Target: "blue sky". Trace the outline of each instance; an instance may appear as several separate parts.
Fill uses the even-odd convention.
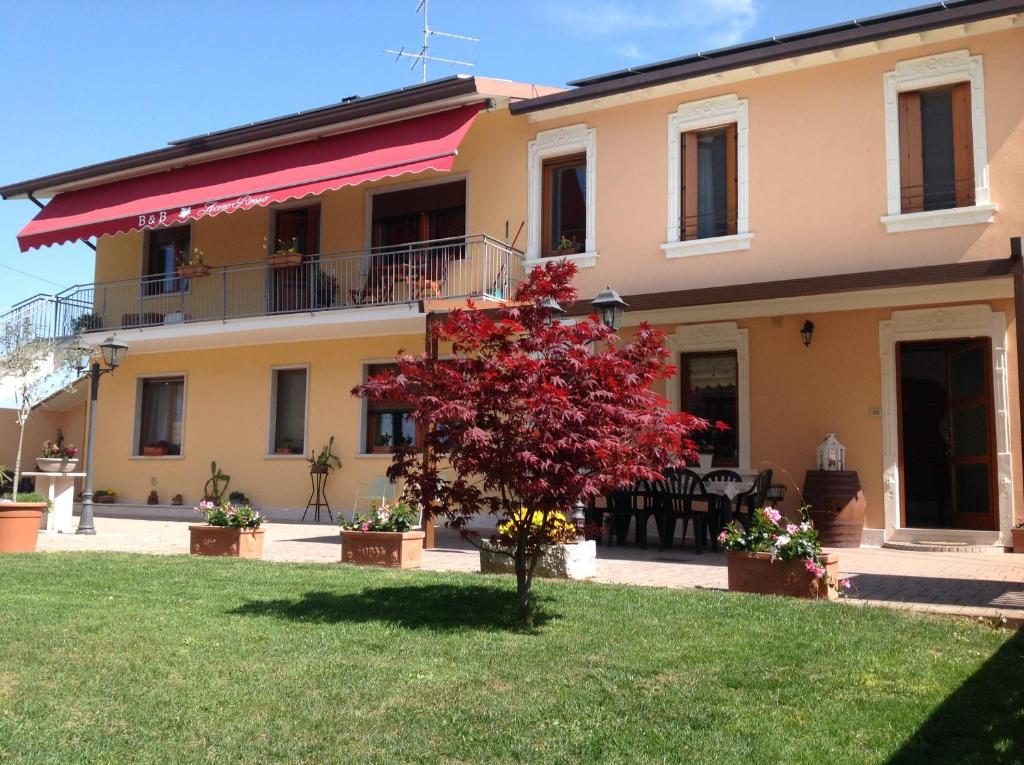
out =
[[[0,36],[0,185],[159,147],[175,139],[336,102],[347,95],[366,95],[418,82],[420,73],[382,53],[383,47],[415,47],[420,37],[420,18],[413,13],[418,0],[250,1],[244,3],[178,2],[163,5],[112,0],[96,3],[40,1],[4,4]],[[476,62],[474,73],[559,86],[568,80],[732,44],[919,5],[921,0],[521,0],[515,3],[474,0],[431,0],[431,24],[437,29],[480,37],[480,44],[434,38],[434,54]],[[80,243],[20,253],[14,236],[36,212],[31,202],[0,202],[0,310],[29,296],[92,280],[93,252]],[[432,78],[465,71],[436,63],[429,72]]]

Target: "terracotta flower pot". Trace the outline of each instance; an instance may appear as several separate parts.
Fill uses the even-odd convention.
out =
[[[1013,528],[1011,531],[1013,548],[1012,549],[1013,553],[1024,553],[1024,528]]]
[[[194,555],[236,557],[257,559],[262,557],[264,532],[263,528],[249,529],[204,525],[190,525],[190,552]]]
[[[210,267],[204,264],[195,264],[197,265],[179,266],[178,269],[178,275],[182,278],[190,278],[203,277],[209,275],[210,271]]]
[[[143,456],[165,456],[169,454],[169,450],[167,447],[145,446],[143,448]]]
[[[363,565],[373,565],[398,568],[420,568],[422,561],[423,540],[426,534],[422,531],[394,532],[368,532],[341,530],[341,562]]]
[[[37,545],[38,533],[41,526],[43,513],[47,510],[47,504],[39,502],[6,502],[0,504],[0,553],[35,552]]]
[[[728,587],[730,591],[772,595],[780,595],[801,598],[835,600],[838,596],[837,588],[828,586],[807,570],[803,559],[787,561],[772,561],[770,553],[749,553],[730,550],[726,552],[728,579]],[[826,570],[828,578],[833,582],[838,581],[838,554],[825,554],[819,557]]]
[[[295,267],[301,265],[303,256],[299,253],[277,253],[268,257],[268,265],[272,268],[284,268]]]
[[[56,473],[61,472],[74,472],[78,464],[78,459],[62,458],[49,458],[39,457],[35,459],[39,471]]]

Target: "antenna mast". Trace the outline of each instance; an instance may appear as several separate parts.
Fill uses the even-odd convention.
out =
[[[409,58],[413,60],[410,69],[421,66],[422,76],[422,82],[427,82],[428,76],[428,62],[446,63],[459,66],[474,67],[475,63],[439,57],[430,55],[430,40],[433,35],[473,42],[481,41],[474,37],[444,32],[429,27],[429,0],[420,0],[415,13],[423,12],[422,43],[420,51],[416,53],[405,51],[404,46],[398,50],[384,48],[384,53],[396,55],[396,61],[402,58]]]

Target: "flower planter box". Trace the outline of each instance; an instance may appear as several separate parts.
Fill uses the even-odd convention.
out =
[[[170,453],[167,447],[144,446],[142,450],[143,456],[166,456]]]
[[[209,266],[202,264],[195,265],[181,266],[176,270],[180,278],[190,278],[203,277],[208,276],[211,270]]]
[[[341,562],[359,565],[373,565],[397,568],[420,568],[422,561],[423,540],[426,534],[422,531],[396,532],[369,532],[341,530]]]
[[[37,546],[38,534],[41,527],[43,516],[47,509],[47,504],[43,502],[0,502],[0,553],[34,552]]]
[[[264,530],[260,528],[254,529],[204,525],[190,525],[190,551],[192,555],[231,557],[258,559],[262,557]]]
[[[570,544],[551,545],[544,550],[538,562],[535,574],[543,578],[570,579],[581,579],[590,578],[596,575],[596,542],[592,540]],[[512,550],[485,540],[480,547],[480,565],[482,573],[515,573],[514,560],[506,553]]]
[[[36,460],[37,467],[42,472],[55,473],[70,472],[74,472],[78,464],[78,459],[60,458],[48,458],[38,457]]]
[[[112,504],[116,501],[116,497],[109,495],[102,495],[100,496],[94,496],[93,501],[94,503],[107,504]]]
[[[272,255],[268,257],[268,265],[272,268],[289,268],[301,265],[303,256],[299,253],[282,253]]]
[[[807,571],[803,559],[787,561],[772,561],[770,553],[748,553],[729,550],[726,554],[728,578],[728,587],[730,591],[813,599],[824,599],[833,600],[839,597],[835,587],[830,587]],[[819,558],[826,569],[828,578],[833,582],[838,581],[838,554],[825,554]]]
[[[1024,554],[1024,528],[1011,528],[1012,542],[1012,549],[1013,553]]]

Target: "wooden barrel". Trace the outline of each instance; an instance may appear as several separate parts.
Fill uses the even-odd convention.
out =
[[[812,470],[806,473],[803,493],[804,499],[811,507],[811,516],[823,546],[845,548],[860,547],[867,505],[862,491],[858,474],[854,471],[834,471]]]

